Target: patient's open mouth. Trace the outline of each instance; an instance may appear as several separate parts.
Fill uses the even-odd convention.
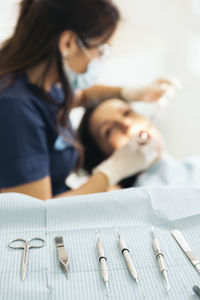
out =
[[[140,130],[139,137],[139,143],[142,144],[146,144],[149,139],[150,139],[150,135],[147,131],[143,130],[141,132]]]
[[[146,127],[137,124],[137,125],[132,126],[130,129],[130,131],[131,137],[135,137],[140,139],[142,141],[140,142],[145,142],[150,138],[150,134],[149,133],[145,128]]]

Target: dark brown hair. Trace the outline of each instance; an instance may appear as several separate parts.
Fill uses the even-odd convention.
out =
[[[92,174],[92,170],[104,160],[109,157],[100,149],[101,148],[97,144],[94,138],[91,133],[90,126],[90,121],[93,114],[98,107],[104,102],[110,100],[110,98],[106,99],[99,99],[92,103],[86,110],[83,116],[78,129],[78,136],[81,144],[82,144],[84,151],[84,155],[82,163],[82,167],[87,173],[91,175]],[[138,174],[131,176],[121,181],[120,181],[119,185],[123,188],[127,188],[133,186],[137,178]],[[119,100],[126,102],[125,100],[121,99]]]
[[[58,42],[61,32],[65,30],[71,30],[83,39],[89,48],[89,43],[91,39],[102,38],[102,42],[110,38],[115,31],[120,18],[118,9],[108,0],[22,0],[20,4],[20,14],[12,37],[3,44],[0,51],[0,79],[4,81],[8,84],[14,80],[19,75],[30,68],[45,61],[47,62],[45,70],[42,76],[42,85],[40,89],[41,95],[58,106],[58,123],[68,127],[67,122],[68,115],[72,105],[74,95],[69,83],[64,73],[61,55],[58,48]],[[59,78],[64,92],[65,98],[62,104],[58,104],[47,96],[44,90],[44,82],[53,61],[56,61]]]
[[[84,151],[84,158],[82,164],[82,168],[90,174],[92,173],[92,169],[102,162],[104,160],[107,158],[106,156],[97,144],[94,138],[91,133],[90,126],[90,120],[95,110],[104,102],[111,99],[105,99],[103,100],[99,99],[94,102],[88,107],[87,108],[83,116],[78,129],[78,136],[81,144],[82,144]]]

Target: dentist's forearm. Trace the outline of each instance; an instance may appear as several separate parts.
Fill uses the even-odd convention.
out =
[[[91,103],[97,100],[102,99],[102,100],[106,98],[121,98],[121,92],[122,88],[120,87],[116,87],[100,85],[96,85],[86,90],[80,91],[79,90],[76,94],[75,105],[73,106],[81,106],[86,107],[90,105],[90,103]]]
[[[99,172],[90,177],[88,181],[79,188],[75,190],[71,190],[71,191],[60,194],[55,197],[56,198],[72,196],[87,194],[98,193],[102,192],[106,192],[108,188],[109,184],[108,183],[108,178],[103,173]]]

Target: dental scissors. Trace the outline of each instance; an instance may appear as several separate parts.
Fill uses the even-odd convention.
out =
[[[22,271],[21,275],[22,277],[22,281],[24,281],[26,274],[28,259],[28,257],[29,249],[34,248],[41,248],[45,246],[45,240],[41,238],[37,237],[34,237],[27,240],[20,238],[14,239],[9,242],[8,247],[9,247],[13,249],[24,249],[23,259],[22,264]],[[37,244],[30,243],[34,241],[37,241],[41,243]],[[17,242],[23,242],[18,245],[14,244]]]

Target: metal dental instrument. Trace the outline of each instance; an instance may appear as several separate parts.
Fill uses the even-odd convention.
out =
[[[152,121],[150,122],[155,122],[157,118],[157,117],[162,109],[163,108],[168,104],[169,100],[168,96],[164,94],[158,101],[156,104],[155,110],[153,112],[149,119]]]
[[[139,133],[139,134],[137,138],[138,144],[140,145],[144,145],[149,142],[150,138],[151,139],[150,135],[147,130],[141,130]]]
[[[149,116],[149,121],[147,125],[144,129],[140,131],[137,140],[138,138],[138,144],[141,145],[147,144],[151,138],[150,131],[150,130],[152,126],[152,122],[154,123],[156,120],[159,113],[162,107],[166,106],[166,105],[168,101],[168,97],[165,95],[163,95],[156,104],[155,110],[154,111],[150,117]]]
[[[167,290],[169,290],[169,282],[167,274],[167,270],[165,266],[164,260],[164,256],[161,250],[158,240],[155,235],[154,230],[154,229],[152,226],[151,230],[153,241],[152,239],[153,245],[153,246],[155,250],[156,257],[159,265],[160,270],[165,280]]]
[[[27,240],[20,238],[15,239],[9,242],[8,247],[15,249],[24,249],[24,252],[22,264],[22,271],[21,275],[22,277],[22,281],[24,281],[26,274],[28,259],[28,254],[29,249],[34,248],[41,248],[45,246],[45,240],[41,238],[37,237],[35,237]],[[32,243],[30,243],[34,241],[38,241],[41,243],[37,245],[35,245]],[[14,244],[17,242],[23,242],[22,244],[18,245]]]
[[[196,257],[192,251],[190,247],[184,237],[180,230],[172,230],[171,233],[181,248],[185,253],[189,259],[190,261],[195,267],[200,274],[200,262]]]
[[[130,253],[129,255],[129,250],[126,246],[125,242],[124,241],[120,236],[119,234],[118,236],[118,241],[122,254],[123,255],[128,269],[132,277],[135,279],[136,283],[140,283],[139,282],[138,278],[137,273],[133,264],[131,260]]]
[[[196,294],[197,295],[200,297],[200,286],[194,285],[193,288],[193,290]]]
[[[60,267],[65,274],[68,281],[68,273],[69,263],[69,259],[66,251],[64,247],[63,238],[62,236],[57,236],[59,237],[55,237],[55,241],[57,249],[58,256],[59,260]]]
[[[100,240],[100,238],[98,238],[97,247],[98,252],[99,256],[99,262],[100,264],[102,277],[104,282],[105,282],[106,286],[107,288],[108,286],[108,276],[107,267],[106,263],[107,259],[104,254],[104,251],[103,246]]]
[[[179,79],[174,77],[171,77],[169,80],[171,81],[171,85],[170,83],[162,83],[161,87],[165,90],[165,92],[158,101],[157,101],[155,110],[154,111],[150,117],[150,119],[153,123],[156,120],[159,113],[162,108],[166,107],[170,99],[171,98],[175,96],[176,90],[181,90],[182,86],[182,85]]]
[[[170,98],[174,97],[176,89],[177,90],[181,90],[182,86],[180,80],[174,77],[172,77],[169,79],[172,83],[173,84],[167,83],[163,83],[162,86],[163,90],[165,90],[165,92],[160,98],[157,102],[153,103],[156,105],[154,110],[150,116],[148,117],[150,120],[149,124],[146,128],[147,132],[152,125],[152,123],[155,123],[159,114],[160,114],[160,111],[168,105]]]

